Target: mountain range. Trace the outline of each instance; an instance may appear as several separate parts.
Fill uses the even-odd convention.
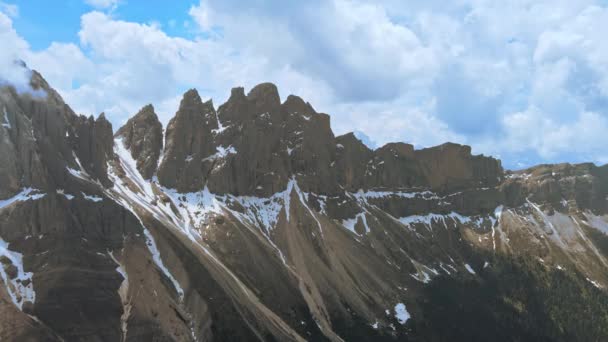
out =
[[[292,94],[282,102],[275,84],[261,83],[247,92],[241,87],[233,88],[227,102],[217,107],[212,101],[204,102],[196,90],[188,90],[166,128],[161,124],[152,105],[145,106],[116,131],[102,113],[97,118],[77,115],[39,73],[31,71],[31,93],[3,84],[0,93],[0,341],[608,341],[608,165],[581,164],[541,165],[518,171],[505,170],[496,158],[471,154],[471,147],[450,143],[420,150],[406,143],[393,143],[371,150],[351,133],[335,137],[327,114],[317,112],[311,104]]]

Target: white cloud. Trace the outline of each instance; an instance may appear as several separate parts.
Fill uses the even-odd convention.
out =
[[[30,72],[19,64],[23,56],[29,49],[28,43],[18,35],[12,26],[12,19],[0,11],[0,40],[2,43],[2,49],[0,49],[0,85],[8,83],[14,86],[21,91],[30,90],[29,84]]]
[[[8,3],[1,1],[0,2],[0,12],[4,13],[8,16],[12,18],[18,17],[19,13],[19,9],[17,5]]]
[[[503,122],[506,132],[505,146],[512,152],[522,152],[531,148],[538,152],[541,157],[550,160],[564,151],[579,154],[586,158],[590,158],[594,155],[601,156],[605,155],[605,147],[608,142],[606,135],[608,128],[608,119],[594,112],[583,112],[568,123],[557,122],[545,113],[541,112],[538,108],[532,107],[525,111],[511,114],[504,117]]]
[[[406,26],[395,23],[381,6],[344,0],[336,0],[331,2],[315,1],[288,6],[280,2],[273,2],[242,11],[242,4],[237,1],[204,1],[197,7],[193,7],[190,11],[202,30],[207,31],[211,28],[219,28],[223,43],[255,55],[266,57],[276,68],[287,66],[312,78],[321,80],[330,85],[339,98],[353,100],[390,100],[410,87],[430,83],[438,69],[437,56]]]
[[[120,0],[85,0],[85,3],[97,9],[115,9],[118,5],[120,2]]]
[[[214,16],[207,4],[202,2],[197,6],[192,6],[189,11],[189,13],[198,25],[203,31],[208,31],[212,29],[213,25],[212,17]]]
[[[44,77],[52,81],[52,86],[64,90],[70,89],[76,84],[81,81],[85,81],[89,82],[94,80],[96,66],[82,51],[78,46],[72,43],[61,43],[53,42],[49,47],[42,52],[38,53],[28,53],[28,61],[35,66],[44,66]],[[69,68],[64,67],[69,64]]]
[[[338,134],[353,130],[361,131],[380,144],[397,140],[409,142],[421,147],[452,141],[471,144],[474,150],[507,157],[506,166],[516,165],[520,156],[540,162],[586,159],[599,162],[607,158],[602,148],[608,141],[601,132],[608,128],[608,45],[602,34],[608,30],[608,8],[593,0],[520,0],[513,2],[492,2],[481,0],[410,2],[391,0],[368,1],[344,0],[298,2],[266,1],[245,6],[234,0],[204,0],[190,8],[189,15],[199,28],[199,37],[191,39],[170,36],[158,25],[123,21],[101,12],[91,12],[81,16],[80,42],[53,43],[43,51],[33,52],[14,30],[9,16],[0,14],[0,39],[12,48],[0,52],[0,63],[23,55],[30,65],[40,70],[78,112],[90,114],[105,111],[115,125],[119,125],[146,103],[154,103],[165,123],[174,114],[182,92],[196,86],[203,97],[210,98],[218,105],[226,99],[231,87],[241,85],[247,88],[264,81],[276,82],[284,99],[291,92],[311,102],[316,109],[332,115],[332,126]],[[86,0],[99,9],[115,8],[119,2],[110,0]],[[1,76],[7,78],[11,69],[1,64]]]
[[[452,131],[444,122],[433,115],[435,102],[423,103],[407,103],[400,99],[389,104],[383,102],[351,103],[339,105],[332,109],[332,113],[347,113],[342,115],[332,116],[332,126],[336,134],[343,134],[353,130],[363,132],[370,137],[379,147],[389,142],[404,141],[412,144],[417,148],[433,146],[449,141],[460,143],[467,143],[466,137]]]

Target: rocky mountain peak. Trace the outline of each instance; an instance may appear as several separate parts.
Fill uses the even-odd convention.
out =
[[[317,112],[314,109],[309,103],[304,101],[303,99],[298,96],[294,95],[289,95],[285,101],[282,105],[286,112],[291,113],[299,113],[307,115],[311,115]]]
[[[163,136],[162,125],[158,119],[153,106],[150,104],[145,106],[122,127],[116,132],[115,137],[120,139],[125,148],[129,150],[132,156],[137,163],[137,167],[139,171],[145,179],[150,179],[156,171],[163,146]]]
[[[208,157],[215,152],[214,135],[213,130],[218,128],[218,118],[211,100],[203,103],[197,91],[192,89],[185,93],[180,103],[179,108],[174,117],[170,120],[166,130],[163,158],[160,163],[157,174],[160,183],[167,187],[174,188],[184,192],[195,191],[203,188],[206,176],[205,165]]]
[[[244,87],[233,87],[231,90],[231,95],[228,101],[232,100],[234,101],[238,99],[246,98],[245,94]]]
[[[252,88],[248,94],[247,93],[247,98],[260,113],[268,112],[272,112],[276,111],[281,104],[278,89],[274,84],[270,83],[261,83]]]
[[[89,175],[107,185],[111,184],[107,175],[107,168],[108,162],[114,157],[113,146],[113,131],[111,123],[105,118],[105,114],[101,113],[96,120],[93,116],[88,117],[80,116],[75,118],[73,124],[74,133],[78,142],[74,149],[80,165],[84,170]]]

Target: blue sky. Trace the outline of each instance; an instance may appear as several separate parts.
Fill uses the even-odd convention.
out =
[[[115,2],[115,6],[104,7],[94,6],[82,0],[48,1],[38,0],[13,1],[18,8],[19,14],[13,21],[13,26],[22,37],[26,39],[33,49],[40,50],[47,48],[53,41],[70,42],[77,42],[82,15],[92,10],[99,9],[107,10],[114,18],[143,23],[157,22],[162,24],[164,31],[171,35],[187,37],[194,36],[193,31],[186,28],[183,23],[191,20],[188,12],[191,6],[196,5],[196,1],[176,1],[167,7],[167,1],[157,0],[142,0]]]
[[[311,102],[317,110],[331,114],[333,130],[339,135],[354,130],[368,145],[377,147],[392,141],[406,141],[420,148],[451,141],[471,145],[474,152],[500,157],[507,168],[521,168],[540,163],[591,161],[601,165],[608,162],[608,44],[602,34],[608,31],[608,9],[605,1],[581,0],[521,0],[502,2],[483,0],[428,1],[378,0],[243,1],[229,0],[164,1],[108,0],[20,1],[0,0],[0,37],[7,48],[0,52],[0,79],[18,82],[9,61],[19,57],[41,72],[77,112],[88,115],[106,112],[116,128],[146,103],[152,103],[165,124],[173,115],[183,92],[193,87],[219,105],[229,96],[231,86],[250,87],[267,80],[277,84],[283,98],[293,93]]]

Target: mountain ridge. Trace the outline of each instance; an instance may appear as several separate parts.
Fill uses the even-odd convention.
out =
[[[270,340],[285,341],[502,340],[597,340],[608,336],[608,247],[608,168],[587,164],[540,165],[523,171],[505,171],[493,157],[473,156],[468,146],[449,143],[419,151],[404,143],[391,143],[371,151],[352,134],[333,136],[328,114],[317,113],[310,104],[292,94],[281,103],[276,86],[264,82],[246,93],[243,87],[232,88],[230,99],[216,109],[211,101],[203,102],[196,90],[188,90],[164,132],[152,105],[145,106],[115,133],[103,114],[97,118],[77,116],[37,72],[31,86],[48,94],[44,99],[6,87],[0,88],[1,121],[11,123],[0,128],[0,197],[0,271],[0,336],[1,340],[132,341]],[[574,321],[559,313],[571,309],[582,318]]]

